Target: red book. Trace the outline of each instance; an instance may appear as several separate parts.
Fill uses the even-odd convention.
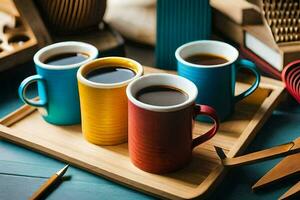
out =
[[[254,53],[246,48],[241,46],[238,47],[242,55],[241,55],[242,57],[250,60],[254,62],[257,66],[260,69],[265,73],[269,75],[273,78],[280,80],[281,80],[281,72],[276,69],[269,64],[265,61],[259,57]]]

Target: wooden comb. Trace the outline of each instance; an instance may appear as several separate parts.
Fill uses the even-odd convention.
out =
[[[299,0],[262,0],[262,10],[266,21],[270,28],[276,43],[291,42],[296,42],[300,41],[300,4]]]

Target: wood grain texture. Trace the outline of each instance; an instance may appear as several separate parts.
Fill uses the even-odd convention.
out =
[[[156,175],[144,172],[138,169],[131,164],[128,155],[127,143],[115,146],[108,146],[102,147],[91,144],[84,140],[82,135],[80,126],[56,126],[46,123],[37,111],[29,112],[27,106],[20,109],[6,119],[0,120],[0,136],[8,140],[35,150],[72,164],[86,170],[143,192],[164,198],[179,199],[192,199],[197,197],[202,198],[206,197],[222,179],[226,172],[222,166],[212,146],[215,145],[223,148],[229,157],[235,156],[243,151],[245,147],[249,144],[279,101],[283,94],[284,89],[281,83],[277,81],[263,77],[259,89],[252,96],[254,97],[245,99],[236,105],[236,112],[229,120],[221,124],[220,130],[214,138],[196,148],[193,153],[193,161],[185,168],[176,172],[164,175]],[[194,135],[202,133],[209,128],[209,124],[195,122]],[[249,83],[237,83],[237,92],[241,92],[245,88],[249,87]],[[166,71],[145,67],[145,73],[158,72],[168,72]],[[19,115],[24,116],[23,112],[27,112],[26,117],[19,117]]]

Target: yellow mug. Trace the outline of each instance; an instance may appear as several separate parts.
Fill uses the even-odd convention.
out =
[[[77,75],[81,110],[82,130],[85,139],[94,144],[101,145],[114,145],[126,142],[128,137],[127,130],[128,132],[128,112],[126,92],[126,88],[129,83],[139,77],[143,75],[143,67],[137,62],[131,59],[122,57],[106,57],[104,58],[100,58],[87,63],[79,68]],[[87,74],[94,70],[105,67],[114,67],[118,66],[130,69],[135,72],[135,76],[130,79],[121,82],[113,83],[101,83],[92,81],[86,78]]]

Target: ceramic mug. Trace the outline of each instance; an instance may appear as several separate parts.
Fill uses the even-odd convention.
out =
[[[195,83],[199,91],[205,94],[199,94],[196,100],[197,103],[210,105],[215,108],[221,121],[223,121],[233,113],[235,103],[245,98],[255,91],[259,85],[260,81],[260,75],[254,63],[244,59],[238,59],[239,53],[236,48],[226,43],[218,41],[208,40],[204,40],[200,41],[196,41],[184,44],[177,49],[175,53],[175,56],[177,60],[178,73],[179,75],[188,79]],[[237,71],[242,68],[251,71],[255,76],[255,80],[252,86],[248,89],[235,97],[235,88]],[[197,54],[208,54],[217,55],[226,58],[227,62],[223,64],[211,65],[200,65],[191,63],[186,61],[185,58]],[[201,120],[203,118],[197,118]]]
[[[37,73],[37,74],[26,78],[19,86],[19,96],[23,102],[31,106],[41,108],[43,117],[49,123],[60,125],[67,125],[80,123],[80,111],[78,91],[76,75],[78,69],[81,65],[94,59],[98,56],[98,52],[97,48],[89,44],[81,42],[70,41],[68,42],[62,42],[53,44],[40,49],[34,56],[34,61]],[[43,63],[48,59],[53,56],[66,53],[83,53],[88,55],[87,59],[79,63],[68,65],[52,65]],[[37,82],[38,88],[39,100],[35,101],[31,100],[26,97],[26,88],[34,82]]]
[[[138,78],[129,84],[126,91],[128,99],[128,138],[129,152],[132,163],[139,168],[148,172],[161,174],[174,171],[183,167],[191,160],[193,148],[212,138],[217,132],[219,125],[218,118],[214,109],[211,106],[194,104],[198,93],[197,87],[189,80],[176,75],[166,74],[151,74]],[[184,91],[188,96],[187,100],[180,104],[169,106],[160,106],[150,105],[139,101],[136,97],[137,93],[143,88],[157,85],[161,85],[179,89],[180,91]],[[197,115],[207,115],[214,121],[214,125],[210,130],[194,139],[192,138],[193,120]]]
[[[126,142],[128,137],[127,130],[128,124],[127,115],[128,111],[126,93],[125,91],[128,84],[133,80],[139,77],[143,74],[143,68],[139,63],[131,59],[120,57],[104,57],[106,58],[97,59],[82,66],[78,71],[77,75],[79,90],[80,102],[82,117],[82,129],[85,139],[92,143],[99,145],[114,145]],[[96,69],[107,67],[112,67],[115,66],[121,66],[132,70],[136,73],[134,77],[126,81],[108,84],[109,83],[100,83],[91,81],[86,78],[86,74]]]

